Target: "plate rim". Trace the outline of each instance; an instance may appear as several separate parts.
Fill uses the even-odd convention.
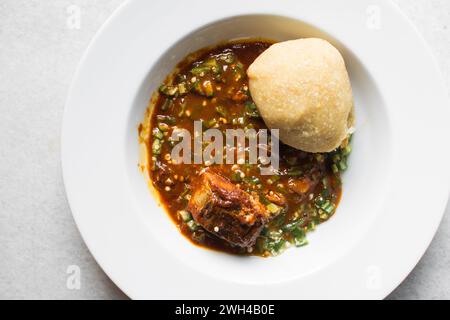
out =
[[[67,148],[66,138],[67,134],[67,123],[70,121],[67,115],[73,98],[74,88],[85,64],[98,39],[102,36],[109,26],[117,17],[133,3],[138,2],[134,0],[128,0],[121,4],[107,20],[97,32],[86,50],[77,68],[70,87],[64,110],[61,140],[61,158],[63,174],[63,179],[69,205],[75,221],[84,241],[93,257],[102,268],[111,280],[123,291],[130,297],[138,297],[133,294],[130,289],[123,285],[112,273],[111,269],[102,262],[97,259],[98,255],[95,249],[90,247],[90,242],[83,231],[83,227],[77,217],[77,206],[74,202],[73,191],[70,185],[70,174],[68,171],[67,158],[65,157]],[[423,37],[418,31],[416,27],[397,6],[390,0],[380,2],[391,4],[397,14],[402,15],[404,19],[414,31],[416,35],[421,41],[422,48],[426,49],[429,57],[433,62],[435,70],[440,78],[440,84],[443,85],[443,78],[438,66],[435,58]],[[428,240],[423,251],[418,255],[419,257],[415,263],[410,267],[408,272],[394,285],[379,297],[385,297],[401,283],[415,266],[420,259],[431,242],[437,230],[438,224],[431,233],[432,235]],[[446,199],[441,206],[439,223],[443,216],[448,199]],[[447,94],[447,105],[448,103],[448,92]]]

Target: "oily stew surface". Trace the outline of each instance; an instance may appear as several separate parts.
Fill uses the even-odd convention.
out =
[[[174,128],[185,128],[194,136],[194,120],[203,120],[203,128],[217,128],[225,133],[225,129],[267,129],[251,99],[246,71],[255,58],[271,45],[270,41],[251,41],[227,43],[211,49],[205,49],[191,55],[181,62],[172,76],[161,86],[159,95],[151,113],[150,125],[152,132],[148,141],[150,168],[150,178],[165,208],[183,234],[193,242],[201,246],[236,254],[276,255],[290,245],[302,246],[307,243],[305,236],[307,231],[314,229],[316,225],[327,220],[334,214],[340,198],[341,190],[340,172],[346,170],[346,159],[351,150],[347,142],[340,148],[330,154],[311,154],[300,151],[280,143],[280,163],[278,175],[261,175],[259,165],[244,163],[231,165],[227,164],[174,164],[170,157],[171,151],[177,142],[171,140],[171,135]],[[220,182],[228,184],[227,188],[238,188],[259,201],[269,214],[268,222],[261,228],[251,246],[233,244],[214,235],[214,230],[219,232],[219,226],[204,229],[187,209],[197,182],[204,178],[200,173],[208,166],[207,172],[215,175],[208,181],[214,184],[218,174]],[[227,228],[223,223],[220,228]]]

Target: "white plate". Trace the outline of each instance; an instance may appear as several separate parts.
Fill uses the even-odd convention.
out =
[[[359,0],[333,1],[266,0],[262,1],[155,1],[137,0],[128,2],[120,8],[98,33],[83,59],[73,82],[65,110],[62,143],[62,157],[65,185],[74,217],[84,239],[95,258],[111,279],[131,298],[236,298],[266,299],[339,298],[384,298],[409,274],[427,248],[441,220],[449,190],[447,141],[450,136],[445,122],[449,120],[448,99],[437,68],[423,41],[403,15],[388,1]],[[344,55],[350,74],[356,101],[357,130],[349,171],[345,174],[343,199],[334,217],[309,236],[310,244],[303,248],[289,250],[277,258],[238,257],[197,248],[184,238],[156,202],[138,169],[137,126],[142,119],[150,96],[174,65],[190,52],[208,45],[238,37],[262,37],[280,40],[311,36],[326,38],[336,45]]]

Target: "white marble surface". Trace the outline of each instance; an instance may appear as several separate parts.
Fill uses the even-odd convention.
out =
[[[0,238],[0,298],[65,299],[122,299],[127,298],[108,278],[98,266],[84,244],[73,221],[66,199],[61,176],[60,155],[60,137],[62,113],[69,85],[77,65],[88,43],[100,26],[123,0],[0,0]],[[402,285],[391,294],[390,299],[450,299],[450,206],[446,215],[434,240],[424,257]],[[450,85],[450,0],[395,0],[416,25],[434,51],[445,78],[446,84]],[[67,289],[67,268],[72,265],[80,266],[81,274],[81,289]],[[71,4],[81,8],[81,24],[79,29],[68,28],[67,21]]]

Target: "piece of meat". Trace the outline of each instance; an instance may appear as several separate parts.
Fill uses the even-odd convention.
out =
[[[241,247],[252,247],[264,226],[268,221],[269,215],[267,208],[251,195],[236,186],[227,179],[216,173],[208,169],[200,174],[199,178],[192,184],[192,195],[187,207],[196,222],[209,232],[229,242],[230,244]]]
[[[289,189],[299,195],[303,195],[308,193],[312,187],[312,182],[309,178],[305,177],[304,178],[300,178],[292,179],[294,178],[289,179],[288,184]]]
[[[286,199],[282,194],[271,191],[270,191],[264,196],[268,199],[267,200],[279,206],[285,206],[286,202]]]
[[[299,199],[303,199],[314,190],[319,182],[319,179],[317,179],[321,176],[317,174],[312,174],[311,176],[298,178],[293,178],[289,179],[288,183],[288,187],[290,191],[295,193],[296,194],[301,198]]]

